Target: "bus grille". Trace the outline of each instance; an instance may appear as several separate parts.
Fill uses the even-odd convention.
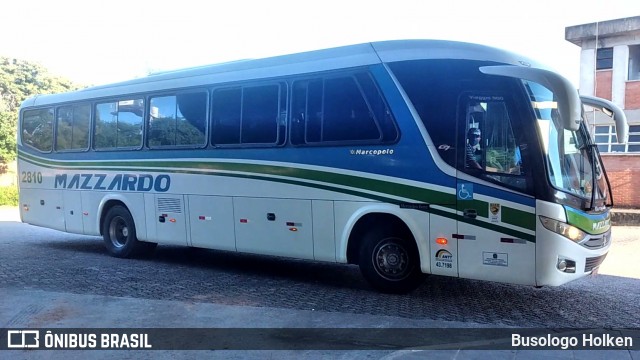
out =
[[[584,272],[589,272],[591,271],[600,265],[604,260],[607,254],[598,257],[594,257],[588,258],[586,260],[585,268]]]
[[[160,196],[157,200],[158,211],[161,212],[182,213],[182,205],[180,199],[176,198],[160,198]]]
[[[608,233],[603,234],[600,236],[593,236],[587,241],[580,244],[583,246],[590,249],[599,249],[607,246],[609,243],[611,239],[611,231],[606,232]]]

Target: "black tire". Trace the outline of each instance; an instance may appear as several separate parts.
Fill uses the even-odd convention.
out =
[[[414,241],[411,236],[395,233],[389,229],[373,229],[364,235],[359,257],[359,265],[361,272],[365,278],[376,290],[386,293],[404,294],[414,290],[423,282],[425,277],[420,268],[418,251]]]
[[[103,222],[103,238],[106,248],[110,255],[121,258],[128,258],[140,255],[144,255],[148,254],[154,250],[157,244],[148,242],[142,242],[137,239],[135,224],[129,211],[123,206],[117,205],[108,210]]]

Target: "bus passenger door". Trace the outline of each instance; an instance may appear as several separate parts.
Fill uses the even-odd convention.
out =
[[[535,243],[526,240],[527,234],[520,224],[526,222],[535,210],[533,198],[527,195],[527,177],[524,173],[526,163],[520,148],[526,148],[525,135],[516,135],[518,128],[518,115],[507,97],[494,94],[476,94],[466,93],[461,96],[458,124],[458,146],[466,150],[459,152],[457,166],[458,172],[456,193],[457,201],[458,227],[456,236],[458,244],[459,276],[465,278],[525,284],[535,284]]]

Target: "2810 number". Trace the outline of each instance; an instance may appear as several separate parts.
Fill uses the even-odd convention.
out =
[[[21,182],[26,183],[42,183],[43,177],[41,172],[23,172],[25,171],[21,172]]]

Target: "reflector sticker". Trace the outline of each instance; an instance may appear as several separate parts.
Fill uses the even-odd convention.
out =
[[[464,240],[476,240],[476,236],[474,235],[468,235],[456,234],[452,234],[452,238]]]
[[[504,243],[511,243],[524,244],[528,243],[526,241],[522,239],[508,238],[501,238],[501,242]]]

